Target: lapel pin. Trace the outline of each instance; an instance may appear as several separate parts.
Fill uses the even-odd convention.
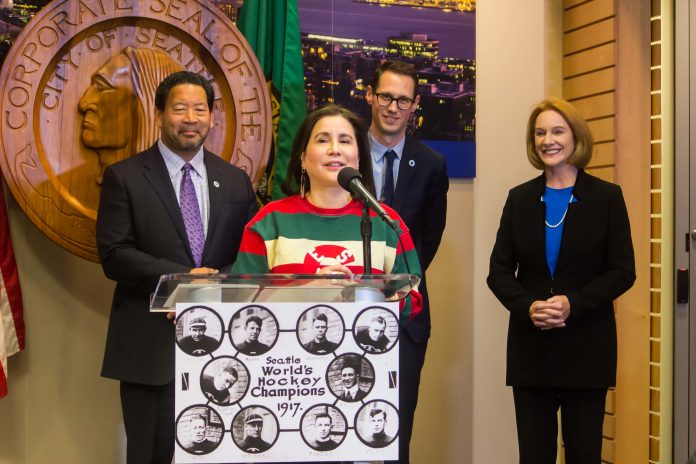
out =
[[[415,164],[415,160],[409,160],[409,163],[408,163],[410,167],[414,167],[416,163]]]
[[[213,183],[214,187],[219,188],[220,186],[219,182],[218,181],[214,181]]]

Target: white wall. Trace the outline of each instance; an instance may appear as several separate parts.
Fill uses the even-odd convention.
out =
[[[517,458],[514,416],[510,389],[504,386],[506,313],[489,292],[485,284],[489,256],[507,189],[535,175],[524,155],[524,130],[530,106],[558,88],[559,50],[560,1],[556,0],[483,0],[477,6],[477,180],[450,182],[448,225],[441,248],[428,276],[433,310],[433,334],[428,351],[412,449],[414,464],[513,463]],[[10,395],[0,402],[0,464],[43,464],[49,462],[83,464],[123,463],[123,438],[117,382],[99,377],[107,321],[113,284],[104,278],[98,265],[79,259],[57,247],[34,227],[11,200],[10,219],[23,290],[28,339],[26,351],[10,358]]]
[[[12,199],[8,205],[15,253],[20,273],[27,331],[26,351],[9,358],[9,395],[0,401],[0,464],[86,463],[112,464],[125,461],[121,457],[122,427],[117,383],[99,377],[113,284],[104,277],[100,266],[76,257],[60,248],[42,234],[24,215]]]

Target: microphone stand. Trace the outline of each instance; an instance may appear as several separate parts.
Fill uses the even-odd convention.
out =
[[[370,218],[370,209],[367,203],[363,202],[361,225],[361,232],[363,244],[363,251],[364,273],[370,275],[372,274],[371,257],[371,246],[372,224]]]

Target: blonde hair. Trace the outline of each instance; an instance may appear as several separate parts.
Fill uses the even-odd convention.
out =
[[[575,146],[574,151],[568,159],[568,163],[579,169],[585,168],[591,160],[593,148],[593,140],[587,123],[578,110],[570,103],[566,100],[554,97],[549,97],[535,106],[528,119],[526,140],[527,144],[527,157],[532,166],[542,171],[545,165],[536,151],[535,139],[536,121],[539,114],[545,111],[554,111],[561,115],[571,129]]]

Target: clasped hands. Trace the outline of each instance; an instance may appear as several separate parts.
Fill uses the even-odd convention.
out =
[[[556,295],[544,301],[538,300],[533,302],[529,309],[529,316],[535,326],[543,330],[547,330],[565,327],[565,322],[569,316],[571,311],[569,300],[565,295]]]

